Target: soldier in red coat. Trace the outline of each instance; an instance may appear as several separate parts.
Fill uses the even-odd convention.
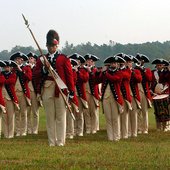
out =
[[[138,53],[136,56],[140,63],[136,65],[135,69],[138,69],[140,72],[142,76],[142,81],[143,82],[139,83],[139,87],[141,102],[141,110],[138,114],[138,131],[139,135],[141,133],[148,134],[148,108],[150,108],[152,107],[151,100],[152,100],[150,90],[150,86],[152,79],[152,73],[150,69],[149,68],[145,68],[144,63],[145,63],[149,62],[149,58],[147,56]]]
[[[131,69],[128,67],[126,67],[126,64],[127,63],[123,62],[119,64],[119,68],[122,74],[121,91],[124,101],[124,112],[121,114],[120,118],[121,134],[121,138],[126,139],[128,138],[128,116],[131,109],[132,111],[132,97],[130,93],[130,83],[131,73]],[[129,56],[123,53],[120,53],[115,56],[119,56],[123,58],[124,58],[125,61],[127,61],[131,60]]]
[[[84,66],[85,62],[86,61],[84,57],[79,54],[75,53],[71,55],[70,54],[70,58],[76,59],[78,61],[79,65],[77,69],[77,73],[76,90],[76,95],[78,99],[79,111],[79,113],[75,115],[76,119],[74,123],[75,133],[75,135],[82,136],[83,136],[84,126],[84,110],[88,108],[88,104],[87,99],[85,88],[85,84],[88,80],[89,79],[89,75],[87,70]]]
[[[137,69],[135,69],[131,66],[133,66],[133,63],[137,63],[139,62],[134,56],[130,55],[129,54],[130,60],[128,60],[126,65],[131,69],[131,72],[130,87],[132,99],[132,110],[129,111],[128,126],[128,136],[131,137],[137,137],[138,120],[137,120],[139,109],[141,109],[141,104],[139,91],[138,84],[142,82],[142,77],[140,71]]]
[[[121,57],[117,56],[112,56],[107,58],[106,58],[104,62],[106,64],[110,63],[109,64],[108,68],[102,72],[100,74],[98,78],[99,82],[103,83],[102,84],[102,90],[101,88],[102,96],[102,100],[104,112],[106,120],[106,125],[108,140],[113,141],[119,141],[120,139],[120,114],[124,113],[123,112],[123,96],[122,98],[120,87],[121,87],[122,75],[121,71],[119,71],[118,66],[118,62],[126,62]]]
[[[28,85],[28,83],[31,79],[32,81],[32,72],[30,66],[26,65],[24,65],[24,61],[26,62],[28,59],[28,57],[24,54],[20,52],[17,52],[12,55],[11,54],[10,60],[12,60],[16,62],[17,63],[17,67],[13,69],[13,72],[15,72],[17,76],[17,80],[15,86],[16,95],[17,95],[19,103],[20,110],[17,110],[15,113],[15,126],[16,136],[26,136],[27,134],[27,107],[31,105],[30,95],[30,91]]]
[[[1,137],[2,123],[1,124],[2,120],[2,117],[5,112],[6,114],[5,102],[4,98],[2,94],[2,89],[4,85],[5,81],[5,79],[4,75],[0,72],[0,139]],[[0,59],[0,67],[3,67],[7,65],[2,61]]]
[[[5,85],[3,89],[3,95],[5,100],[6,112],[7,110],[6,114],[4,114],[3,124],[4,128],[4,137],[7,138],[13,138],[14,136],[15,115],[15,111],[20,109],[18,99],[15,90],[15,86],[17,78],[16,73],[12,71],[12,67],[17,67],[17,65],[14,61],[8,60],[9,61],[4,61],[6,64],[5,68],[4,66],[4,71],[1,73],[4,75],[5,79]]]
[[[74,121],[71,116],[69,112],[67,110],[67,124],[66,128],[67,138],[72,139],[74,138]],[[72,67],[73,73],[74,84],[76,87],[77,76],[77,72],[78,62],[74,59],[70,59]],[[76,117],[79,112],[78,104],[78,100],[76,96],[76,94],[75,94],[71,104],[71,106],[73,113],[75,116]]]
[[[27,126],[28,126],[27,128],[28,134],[38,134],[39,120],[39,108],[40,104],[37,99],[37,97],[35,91],[35,86],[36,86],[34,82],[33,83],[34,78],[33,77],[31,82],[30,80],[28,85],[30,90],[31,104],[32,105],[28,107],[27,118]],[[31,52],[27,54],[28,60],[27,64],[30,66],[32,72],[32,74],[35,68],[36,62],[38,56],[35,53]]]
[[[63,92],[66,96],[69,95],[69,100],[72,100],[74,97],[75,89],[73,77],[73,73],[70,61],[68,57],[66,55],[59,53],[57,49],[59,44],[59,37],[58,33],[54,30],[50,30],[47,34],[47,41],[46,46],[47,44],[48,53],[44,56],[49,61],[47,62],[42,56],[38,58],[35,69],[33,74],[33,78],[34,76],[36,80],[36,89],[37,95],[38,97],[42,96],[43,105],[45,110],[47,122],[46,120],[47,131],[49,144],[51,146],[63,146],[65,145],[66,129],[66,105],[64,100],[60,92],[58,87],[55,82],[49,70],[51,66],[58,74],[67,87],[67,89],[63,89]]]
[[[88,71],[89,75],[89,79],[87,83],[86,84],[86,92],[88,103],[89,108],[84,111],[85,124],[86,132],[87,134],[91,134],[89,133],[95,134],[96,133],[98,128],[99,122],[99,100],[100,98],[99,93],[99,89],[98,84],[96,80],[96,75],[97,69],[95,66],[95,62],[99,60],[99,58],[91,54],[87,54],[83,57],[86,59],[86,67]]]

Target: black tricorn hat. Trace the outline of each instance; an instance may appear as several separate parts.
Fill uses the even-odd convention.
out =
[[[70,59],[72,66],[78,66],[78,62],[74,59],[70,58]]]
[[[80,60],[81,63],[85,63],[85,61],[86,61],[84,57],[77,53],[75,53],[70,55],[69,54],[69,58],[73,59]]]
[[[4,61],[0,60],[0,67],[5,67],[6,65],[6,63]]]
[[[108,57],[104,60],[105,65],[106,64],[115,63],[115,62],[120,63],[125,63],[126,62],[122,57],[118,56],[110,56]]]
[[[84,55],[84,57],[86,60],[90,59],[94,61],[98,61],[100,59],[98,57],[92,54],[86,53],[88,54]]]
[[[152,64],[164,64],[166,66],[170,65],[168,64],[170,63],[166,60],[162,58],[160,59],[156,59],[152,61]]]
[[[10,56],[10,60],[14,60],[13,61],[18,57],[21,58],[25,61],[29,60],[28,59],[28,57],[23,53],[19,51],[20,52],[17,52],[13,54]]]
[[[28,58],[31,57],[35,58],[37,61],[38,56],[34,53],[32,52],[30,52],[27,54]]]
[[[125,54],[123,53],[118,53],[113,56],[118,56],[124,58]]]
[[[150,61],[148,57],[147,56],[143,54],[138,53],[137,52],[136,57],[140,62],[141,60],[144,61],[146,63],[148,63]]]
[[[50,46],[53,45],[58,45],[59,43],[59,37],[58,33],[54,30],[49,30],[46,36],[47,43],[46,44]]]
[[[131,55],[125,55],[124,58],[126,61],[133,61],[134,63],[138,63],[139,61],[135,56]]]
[[[6,66],[15,67],[17,67],[17,63],[11,60],[6,60],[4,61],[6,65]]]

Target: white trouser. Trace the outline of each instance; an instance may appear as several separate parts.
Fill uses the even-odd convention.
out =
[[[23,92],[16,92],[16,94],[18,98],[20,110],[17,110],[15,113],[15,130],[17,134],[21,134],[21,135],[25,133],[26,135],[27,129],[27,105],[26,98]]]
[[[29,133],[32,134],[30,133],[36,134],[38,133],[39,119],[39,103],[38,103],[36,95],[34,91],[31,91],[31,106],[28,107],[27,116],[27,123],[28,133]]]
[[[106,120],[106,125],[108,140],[115,141],[119,140],[120,138],[120,115],[118,111],[118,107],[117,103],[113,97],[113,95],[109,96],[111,97],[105,98],[103,100],[103,107]]]
[[[44,87],[42,96],[43,104],[45,110],[46,116],[46,123],[48,139],[49,145],[53,146],[58,145],[63,145],[65,144],[66,130],[66,108],[64,100],[61,95],[60,93],[59,96],[60,97],[55,97],[55,84],[53,81],[49,87]]]
[[[5,100],[6,106],[6,110],[7,110],[6,114],[3,114],[3,127],[4,137],[9,138],[13,138],[14,136],[14,129],[15,113],[15,109],[14,104],[12,100]]]

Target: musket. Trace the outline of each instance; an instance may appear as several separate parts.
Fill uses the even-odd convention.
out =
[[[65,98],[64,94],[61,89],[66,89],[67,87],[60,77],[59,77],[58,73],[54,70],[52,66],[50,65],[49,70],[49,71],[53,78],[57,87],[58,87],[60,93],[66,105],[66,107],[71,115],[72,119],[75,120],[75,117],[66,98]],[[42,51],[32,31],[29,26],[30,26],[28,22],[28,21],[22,13],[22,16],[25,22],[25,24],[30,32],[38,48],[40,53],[44,60],[44,62],[51,64],[48,61],[46,57],[44,56]]]

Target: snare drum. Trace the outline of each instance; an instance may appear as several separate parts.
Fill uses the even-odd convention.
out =
[[[158,95],[154,97],[153,96],[153,101],[155,112],[156,120],[159,122],[165,122],[170,120],[170,114],[168,109],[169,101],[169,95],[167,94],[161,94],[163,95]]]

